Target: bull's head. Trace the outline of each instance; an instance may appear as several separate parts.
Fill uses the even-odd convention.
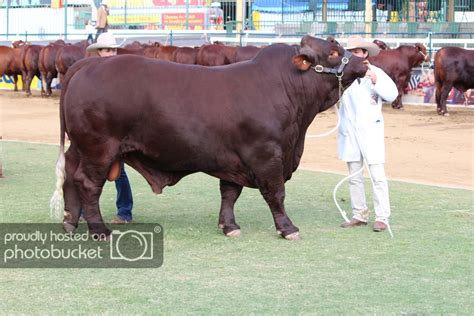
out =
[[[343,48],[336,40],[325,40],[312,37],[308,35],[301,39],[300,54],[292,58],[294,64],[300,71],[307,71],[312,69],[318,73],[330,75],[332,74],[342,78],[342,83],[344,87],[349,86],[356,78],[364,76],[368,69],[362,58],[354,56]]]
[[[417,60],[420,60],[417,66],[423,62],[429,62],[430,60],[430,58],[427,52],[427,50],[425,46],[421,43],[416,43],[415,46],[418,55],[420,55],[420,58]]]

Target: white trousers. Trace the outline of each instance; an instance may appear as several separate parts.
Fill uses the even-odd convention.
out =
[[[373,179],[373,197],[375,216],[376,216],[375,220],[387,223],[391,213],[389,198],[388,185],[384,169],[384,164],[373,164],[368,166]],[[353,217],[359,221],[368,222],[369,216],[369,212],[366,201],[363,172],[362,172],[349,179],[349,187]],[[349,173],[352,174],[360,170],[364,165],[362,157],[361,161],[347,162]]]

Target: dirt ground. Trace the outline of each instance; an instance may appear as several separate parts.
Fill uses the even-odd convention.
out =
[[[428,106],[406,106],[404,111],[394,110],[388,106],[384,106],[386,149],[386,172],[389,179],[459,188],[474,189],[474,151],[473,147],[474,135],[474,109],[459,107],[449,109],[451,115],[447,117],[438,116],[434,107]],[[24,94],[11,91],[0,91],[0,108],[1,126],[0,130],[3,140],[12,140],[59,144],[59,116],[58,111],[59,99],[57,95],[51,98],[41,98],[38,91],[34,91],[32,97],[26,98]],[[337,151],[336,132],[322,138],[307,138],[300,168],[346,174],[346,164],[337,159]],[[332,109],[318,115],[307,132],[312,135],[323,133],[333,128],[337,121],[336,112]]]

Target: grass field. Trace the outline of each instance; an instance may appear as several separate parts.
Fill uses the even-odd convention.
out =
[[[236,206],[236,218],[242,229],[242,237],[235,239],[225,238],[217,227],[217,219],[220,202],[218,180],[202,174],[189,176],[173,187],[166,188],[162,195],[154,195],[142,177],[128,168],[135,200],[134,213],[136,221],[162,224],[164,228],[164,265],[156,269],[0,269],[0,314],[116,313],[123,314],[181,314],[185,313],[214,314],[378,314],[426,315],[433,314],[473,314],[474,265],[473,248],[473,191],[391,182],[390,188],[393,217],[391,223],[395,238],[391,239],[387,233],[373,233],[369,227],[346,230],[339,228],[341,218],[332,200],[332,190],[341,176],[299,170],[287,184],[286,206],[290,217],[300,229],[303,241],[287,241],[277,236],[269,210],[257,190],[245,189]],[[55,184],[54,167],[59,148],[53,146],[2,142],[1,149],[5,178],[0,180],[0,222],[34,223],[50,221],[48,203]],[[103,217],[108,221],[114,217],[115,188],[110,182],[105,188],[101,201]],[[348,194],[346,186],[338,194],[344,208],[349,209]]]

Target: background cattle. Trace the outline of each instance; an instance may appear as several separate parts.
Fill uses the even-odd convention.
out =
[[[49,44],[41,49],[39,57],[39,69],[41,74],[42,82],[42,94],[46,96],[51,96],[52,93],[51,86],[53,78],[57,78],[58,74],[55,62],[58,51],[61,46],[65,45],[65,41],[59,40]]]
[[[412,68],[420,66],[424,62],[429,61],[429,57],[427,54],[426,48],[422,43],[417,43],[414,45],[401,45],[395,49],[385,50],[381,50],[379,54],[375,56],[369,57],[369,62],[382,69],[390,76],[397,86],[399,94],[396,100],[392,104],[393,109],[399,109],[403,108],[402,100],[401,99],[405,89],[408,85],[411,74]]]
[[[235,62],[236,47],[219,44],[211,44],[207,45],[203,45],[199,50],[197,57],[197,64],[205,66],[215,66],[226,65],[231,64]]]
[[[299,47],[280,44],[265,47],[252,61],[245,61],[226,67],[203,67],[165,62],[140,56],[124,55],[111,58],[88,58],[78,62],[68,71],[61,95],[60,109],[61,127],[60,156],[57,166],[58,184],[51,204],[58,206],[57,199],[64,191],[65,207],[64,227],[71,232],[77,225],[81,208],[92,233],[111,233],[104,224],[100,213],[99,200],[102,188],[109,172],[119,160],[124,161],[145,177],[155,193],[161,193],[165,186],[176,184],[184,176],[197,172],[203,172],[220,179],[221,203],[219,226],[227,236],[240,234],[240,226],[235,222],[234,205],[244,186],[258,188],[271,210],[277,232],[287,239],[299,239],[298,229],[287,216],[284,205],[285,183],[298,167],[303,152],[306,130],[316,115],[334,105],[339,97],[339,81],[333,73],[319,73],[313,70],[316,65],[338,70],[345,52],[341,46],[305,35]],[[342,84],[345,89],[357,78],[365,75],[367,67],[360,58],[352,56],[343,70]],[[72,143],[64,155],[65,132]],[[105,79],[129,77],[129,80],[111,81]]]
[[[40,52],[44,46],[38,45],[25,45],[21,55],[22,65],[22,76],[24,79],[26,95],[29,96],[31,95],[31,83],[35,75],[40,80],[41,76],[39,65]]]
[[[374,43],[382,50],[389,50],[391,49],[389,45],[382,41],[377,39],[373,40],[373,42]]]
[[[22,86],[24,91],[25,87],[24,75],[23,77],[22,74],[23,64],[22,57],[23,51],[25,47],[25,42],[21,41],[17,41],[12,44],[13,48],[8,47],[4,46],[0,46],[0,75],[6,74],[4,75],[12,76],[14,81],[14,91],[18,91],[18,75],[22,76]]]
[[[59,79],[61,82],[68,69],[77,61],[83,59],[86,55],[86,49],[89,44],[88,40],[84,40],[71,45],[71,44],[60,46],[56,56],[55,63],[57,71],[58,71]]]
[[[474,88],[474,51],[456,47],[444,47],[437,52],[434,62],[434,72],[436,88],[436,94],[437,112],[441,115],[448,115],[446,104],[446,101],[449,93],[453,87],[464,93],[469,89]]]

